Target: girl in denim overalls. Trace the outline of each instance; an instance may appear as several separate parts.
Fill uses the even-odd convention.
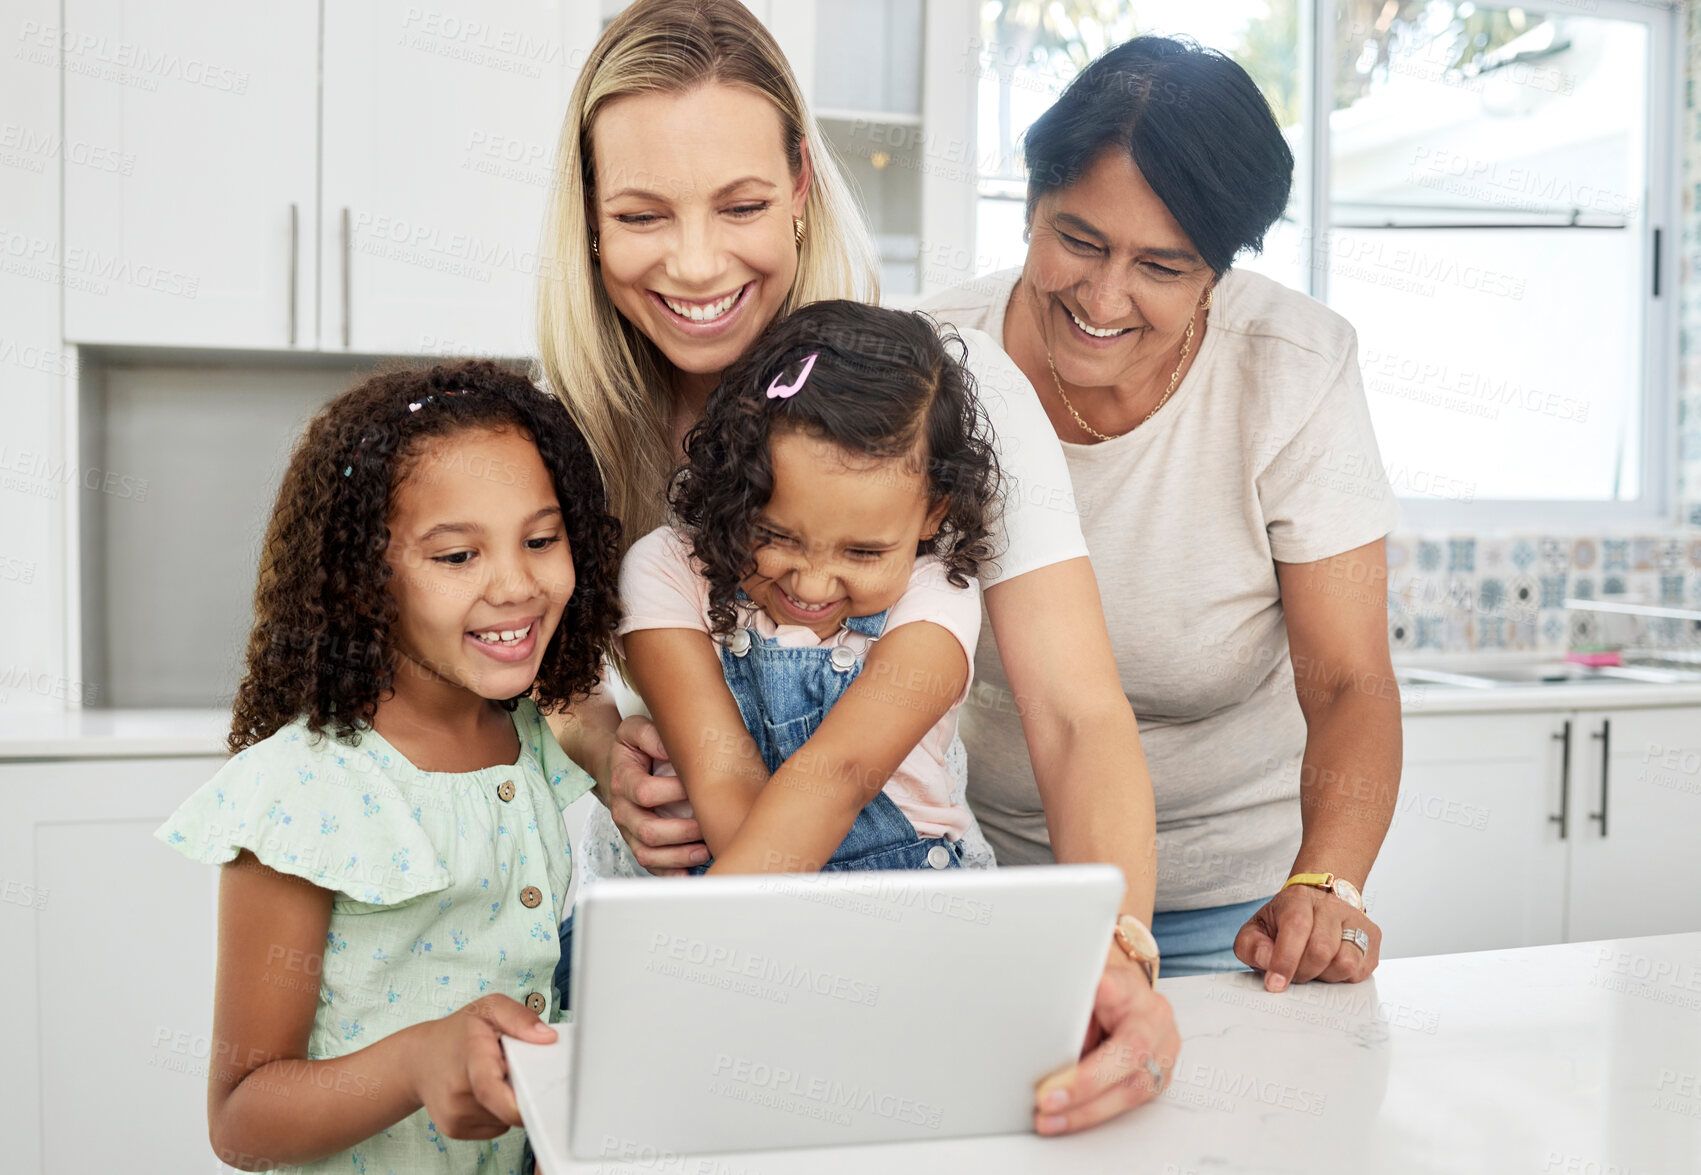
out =
[[[625,617],[618,631],[628,678],[651,712],[714,857],[695,871],[716,873],[957,867],[991,857],[944,758],[969,684],[980,617],[976,573],[990,556],[988,521],[999,491],[991,438],[968,376],[924,316],[842,301],[810,304],[773,325],[726,374],[685,443],[688,457],[669,495],[676,522],[636,541],[621,570]]]

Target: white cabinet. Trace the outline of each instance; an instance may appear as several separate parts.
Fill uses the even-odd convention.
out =
[[[0,1059],[7,1096],[0,1100],[0,1133],[8,1140],[5,1170],[23,1175],[74,1175],[103,1170],[160,1175],[218,1170],[206,1137],[206,1088],[215,965],[217,869],[189,861],[153,838],[153,830],[224,762],[216,756],[127,760],[0,762],[0,804],[8,815],[0,827],[0,995]]]
[[[552,163],[572,80],[570,39],[561,4],[545,0],[471,0],[426,6],[385,0],[325,6],[322,273],[320,347],[383,353],[466,351],[514,356],[534,353],[538,247],[552,176]]]
[[[1633,709],[1407,716],[1404,728],[1405,758],[1397,813],[1367,885],[1366,900],[1383,933],[1385,958],[1701,930],[1701,706]]]
[[[1567,936],[1574,941],[1701,930],[1701,707],[1689,708],[1582,712],[1576,718],[1570,821],[1571,859]]]
[[[387,0],[325,5],[284,0],[258,21],[249,9],[198,0],[67,0],[65,143],[87,145],[97,163],[66,168],[65,241],[66,337],[80,343],[411,354],[474,353],[520,356],[532,353],[537,251],[553,156],[570,86],[593,30],[583,2],[537,0],[413,5]]]
[[[65,0],[63,37],[64,236],[59,252],[67,340],[82,342],[272,349],[314,346],[318,5],[307,0],[283,0],[266,6],[262,20],[249,7],[204,0]]]
[[[1549,815],[1559,812],[1562,717],[1540,714],[1444,715],[1406,719],[1405,759],[1394,819],[1366,886],[1366,903],[1384,935],[1384,954],[1390,957],[1549,944],[1564,940],[1563,906],[1566,883],[1566,846]]]

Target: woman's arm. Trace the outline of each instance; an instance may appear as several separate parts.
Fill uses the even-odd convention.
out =
[[[717,857],[728,848],[770,776],[764,762],[748,732],[725,679],[723,667],[713,640],[703,631],[677,628],[633,630],[624,637],[627,666],[636,690],[648,706],[709,847]]]
[[[427,1104],[442,1132],[454,1138],[491,1139],[521,1124],[498,1041],[503,1033],[546,1044],[556,1033],[522,1005],[506,997],[486,997],[446,1018],[411,1026],[344,1057],[314,1061],[304,1059],[319,997],[322,952],[331,915],[332,892],[266,867],[245,849],[221,872],[213,1053],[208,1082],[209,1139],[219,1160],[243,1170],[264,1170],[321,1159],[366,1140]]]
[[[1399,783],[1402,758],[1401,708],[1387,638],[1385,545],[1381,539],[1334,557],[1304,564],[1276,564],[1299,704],[1308,726],[1301,775],[1302,843],[1290,872],[1334,872],[1362,889],[1391,821]],[[1379,957],[1380,929],[1343,900],[1313,886],[1287,887],[1243,929],[1235,944],[1238,958],[1266,972],[1266,987],[1279,991],[1290,982],[1362,980],[1374,970]],[[1341,940],[1342,927],[1364,928],[1371,939],[1366,953]]]
[[[1104,862],[1120,866],[1128,883],[1120,909],[1150,925],[1155,893],[1155,803],[1135,718],[1123,690],[1089,559],[1076,558],[1031,571],[988,587],[983,594],[1004,670],[1015,696],[1056,860],[1067,863]],[[1044,1135],[1087,1129],[1154,1098],[1163,1086],[1149,1077],[1146,1062],[1153,1059],[1168,1080],[1181,1045],[1171,1008],[1120,950],[1108,945],[1106,967],[1096,993],[1087,1046],[1079,1063],[1044,1080],[1036,1091],[1035,1128]]]
[[[786,761],[760,792],[731,845],[717,855],[711,874],[819,871],[839,846],[862,810],[925,735],[960,699],[968,680],[969,664],[961,641],[942,625],[918,620],[900,625],[875,642],[859,675],[802,748]]]
[[[1005,673],[1015,695],[1054,854],[1059,863],[1106,862],[1120,866],[1128,883],[1121,911],[1150,924],[1156,887],[1155,802],[1134,714],[1125,696],[1103,616],[1102,603],[1089,559],[1079,557],[1023,574],[985,589],[984,599]]]

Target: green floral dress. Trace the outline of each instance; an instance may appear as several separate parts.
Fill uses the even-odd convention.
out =
[[[561,1019],[552,977],[560,952],[557,935],[573,867],[561,810],[592,787],[592,780],[565,755],[531,700],[522,700],[512,716],[522,744],[517,763],[461,773],[422,772],[373,730],[364,728],[356,745],[309,733],[299,720],[234,756],[155,833],[191,859],[220,865],[247,848],[266,866],[307,880],[335,893],[307,1058],[324,1059],[351,1053],[410,1025],[440,1017],[492,992],[509,995],[553,1022]],[[481,1142],[445,1138],[423,1108],[375,1136],[340,1154],[289,1171],[412,1175],[425,1172],[521,1175],[524,1130]]]

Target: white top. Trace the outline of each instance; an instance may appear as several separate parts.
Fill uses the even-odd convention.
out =
[[[1380,461],[1357,364],[1355,331],[1324,305],[1252,272],[1230,271],[1217,286],[1207,330],[1191,368],[1170,401],[1148,422],[1116,440],[1090,445],[1062,443],[1124,688],[1138,719],[1155,789],[1158,825],[1157,910],[1195,909],[1268,897],[1286,877],[1302,833],[1297,792],[1306,731],[1294,687],[1275,564],[1312,562],[1373,542],[1393,528],[1398,512]],[[1051,861],[1045,821],[1014,701],[991,634],[983,632],[976,654],[977,687],[962,715],[970,769],[969,799],[1003,865]],[[1004,317],[1019,271],[1007,270],[935,295],[921,307],[942,321],[1003,338]],[[1346,582],[1343,591],[1364,591],[1367,584]]]
[[[1453,1175],[1464,1172],[1564,1175],[1664,1175],[1701,1168],[1701,933],[1389,960],[1360,985],[1311,983],[1270,995],[1246,972],[1159,980],[1186,1037],[1170,1081],[1156,1102],[1076,1135],[1048,1138],[1031,1133],[889,1144],[709,1155],[665,1155],[632,1140],[611,1140],[597,1161],[575,1161],[566,1154],[572,1026],[549,1046],[504,1038],[513,1083],[541,1168],[551,1175],[698,1172],[923,1175],[963,1171],[979,1175],[1171,1173],[1354,1175]],[[817,1103],[774,1096],[775,1113],[809,1112]]]
[[[709,585],[700,562],[692,556],[688,538],[672,527],[661,527],[636,541],[622,563],[619,591],[625,613],[617,630],[617,640],[634,631],[663,628],[710,632]],[[946,764],[946,752],[956,735],[959,709],[968,692],[968,681],[951,706],[915,745],[884,785],[884,791],[915,827],[920,837],[956,840],[969,836],[975,822]],[[950,584],[942,562],[930,555],[916,559],[904,593],[888,611],[882,636],[907,624],[924,621],[940,625],[959,642],[972,670],[981,617],[978,587],[973,579],[964,589]],[[739,609],[739,623],[786,647],[824,647],[842,643],[862,659],[875,639],[847,628],[825,639],[806,626],[776,623],[763,608],[752,606]]]
[[[965,365],[975,380],[976,391],[990,421],[1003,484],[1002,519],[993,526],[992,545],[1001,555],[993,566],[982,568],[979,578],[983,589],[1032,571],[1089,553],[1073,498],[1068,494],[1069,470],[1065,452],[1027,378],[1004,351],[997,335],[978,328],[971,322],[954,323],[941,318],[941,325],[955,325],[966,349]]]

